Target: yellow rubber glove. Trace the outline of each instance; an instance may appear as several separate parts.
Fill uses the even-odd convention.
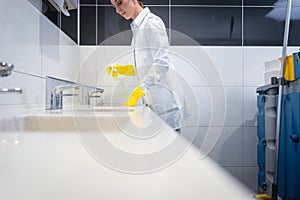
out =
[[[107,74],[113,76],[111,77],[116,77],[120,74],[130,76],[135,76],[136,72],[135,74],[134,66],[132,65],[124,65],[124,66],[117,64],[112,64],[114,65],[110,65],[106,68],[106,72]]]
[[[131,94],[131,95],[124,104],[124,106],[131,107],[135,106],[139,99],[140,98],[143,96],[144,96],[145,93],[140,86],[139,84],[135,89]]]

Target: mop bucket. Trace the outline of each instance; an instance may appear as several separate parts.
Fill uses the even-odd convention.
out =
[[[300,77],[300,62],[299,58],[300,56],[300,52],[296,52],[291,55],[288,55],[286,58],[285,66],[284,71],[284,78],[289,81],[293,81],[299,79]],[[278,59],[281,61],[282,59],[283,58]]]

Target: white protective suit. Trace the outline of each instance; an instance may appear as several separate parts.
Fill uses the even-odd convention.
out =
[[[132,46],[134,50],[134,63],[141,88],[145,93],[144,102],[169,125],[174,129],[178,129],[184,126],[184,121],[188,114],[186,107],[182,86],[174,69],[173,64],[169,56],[169,42],[165,26],[162,19],[150,12],[149,8],[144,8],[142,11],[131,24],[131,28],[133,33]]]

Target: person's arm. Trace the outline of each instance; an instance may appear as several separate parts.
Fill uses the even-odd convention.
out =
[[[140,83],[131,94],[127,101],[123,105],[131,107],[135,105],[141,97],[148,93],[154,85],[159,84],[161,78],[169,69],[171,62],[169,55],[169,44],[167,35],[165,27],[163,23],[158,17],[154,19],[149,19],[147,23],[146,28],[139,30],[139,34],[142,34],[143,38],[142,44],[137,44],[138,50],[143,54],[147,55],[147,59],[152,58],[149,62],[151,63],[146,63],[142,61],[142,65],[150,65],[150,69],[142,80],[140,80]]]
[[[169,55],[169,43],[168,38],[165,27],[162,20],[154,19],[149,19],[147,26],[143,31],[144,31],[145,40],[147,44],[144,45],[146,51],[150,51],[152,59],[152,63],[148,63],[152,66],[143,79],[140,84],[143,89],[148,90],[150,89],[152,85],[158,82],[163,74],[167,72],[171,63]]]

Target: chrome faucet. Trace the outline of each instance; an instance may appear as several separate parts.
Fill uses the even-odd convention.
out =
[[[46,79],[46,109],[49,110],[62,109],[63,107],[63,97],[66,96],[75,96],[79,95],[75,93],[64,93],[64,91],[69,89],[78,90],[80,87],[80,85],[76,83],[73,82],[60,79],[47,76]]]
[[[90,99],[93,98],[100,98],[102,93],[104,92],[104,89],[80,84],[70,81],[60,79],[48,76],[46,78],[46,109],[49,110],[62,109],[63,107],[63,97],[68,96],[78,96],[78,93],[80,94],[81,91],[81,104],[86,105],[90,105]],[[64,91],[72,89],[74,91],[71,93],[67,93]],[[75,94],[74,90],[78,90],[80,91],[76,93]]]
[[[52,108],[50,109],[62,109],[63,107],[63,97],[66,96],[76,96],[79,94],[71,93],[65,94],[64,91],[70,89],[74,90],[78,90],[79,89],[79,85],[73,84],[75,85],[64,85],[56,86],[53,90],[51,94],[51,102]]]
[[[101,98],[101,96],[104,91],[104,89],[95,87],[87,86],[83,85],[82,88],[82,101],[84,105],[90,105],[91,103],[90,99],[93,98]]]
[[[14,65],[10,63],[4,62],[0,62],[0,75],[1,77],[5,77],[10,75],[14,67]]]

